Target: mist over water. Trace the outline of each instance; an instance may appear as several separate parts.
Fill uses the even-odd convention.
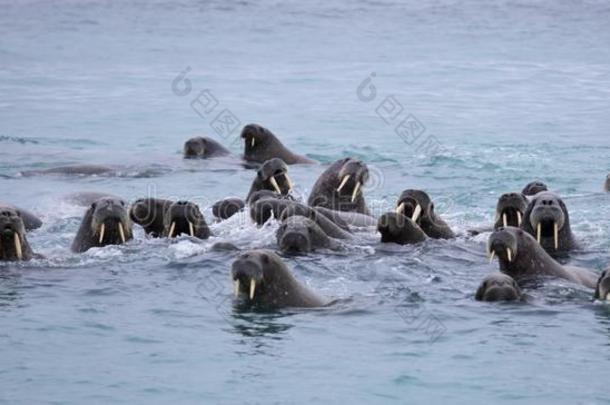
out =
[[[40,402],[267,403],[313,402],[588,403],[607,403],[606,377],[610,331],[610,306],[592,302],[592,290],[554,279],[529,292],[528,304],[484,304],[473,300],[478,283],[498,264],[489,265],[485,251],[488,232],[470,239],[465,231],[492,224],[497,197],[539,178],[565,199],[581,249],[570,256],[570,264],[601,270],[610,263],[610,207],[602,186],[610,168],[610,27],[610,5],[603,1],[569,2],[456,2],[443,0],[430,2],[348,1],[173,1],[1,1],[0,10],[0,201],[33,210],[45,225],[27,236],[34,250],[46,258],[19,264],[0,264],[0,401],[11,404]],[[298,195],[305,200],[318,176],[333,161],[350,155],[368,162],[371,178],[363,193],[376,216],[392,208],[402,189],[426,189],[442,216],[459,235],[454,241],[431,240],[412,246],[381,245],[372,230],[361,230],[343,249],[284,259],[299,280],[336,302],[328,308],[257,313],[234,309],[229,269],[237,253],[210,249],[215,242],[231,242],[241,249],[276,248],[274,221],[258,229],[245,214],[214,224],[210,205],[227,196],[245,197],[256,172],[241,165],[239,130],[252,121],[268,127],[291,149],[321,163],[289,166]],[[130,201],[149,196],[198,202],[215,235],[207,241],[147,239],[137,226],[132,243],[75,254],[68,250],[85,210],[65,198],[79,191],[109,192]],[[183,141],[195,135],[210,136],[230,149],[234,156],[202,161],[182,160]],[[24,176],[19,173],[71,164],[100,164],[115,167],[116,174],[93,176]]]

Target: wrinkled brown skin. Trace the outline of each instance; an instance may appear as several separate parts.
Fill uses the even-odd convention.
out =
[[[308,200],[309,205],[315,207],[322,207],[338,211],[357,212],[362,214],[371,215],[368,208],[361,188],[354,202],[350,200],[357,181],[364,185],[368,180],[368,168],[363,162],[350,158],[345,158],[335,162],[320,175],[313,187]],[[350,174],[350,179],[344,186],[340,192],[337,191],[344,176]]]
[[[434,210],[434,205],[428,194],[421,190],[408,189],[402,192],[396,204],[397,208],[403,201],[405,204],[405,210],[403,214],[410,218],[418,203],[422,208],[422,212],[416,223],[427,236],[434,239],[450,239],[455,237],[454,233],[446,222],[437,215]]]
[[[316,162],[310,159],[292,152],[282,144],[278,138],[269,130],[257,124],[248,124],[243,129],[241,133],[241,137],[244,141],[244,160],[251,162],[255,162],[262,163],[273,158],[281,158],[287,165],[298,164],[311,164]],[[253,137],[255,141],[254,147],[252,147],[252,141]]]
[[[282,221],[276,233],[276,238],[278,246],[283,253],[288,254],[305,254],[322,248],[335,249],[339,248],[337,242],[332,239],[313,221],[305,217],[298,215],[294,215],[288,217]]]
[[[197,205],[191,202],[185,201],[179,201],[174,203],[166,210],[164,218],[164,228],[162,236],[167,237],[176,237],[183,234],[195,237],[199,239],[208,239],[211,233],[202,213]],[[169,235],[169,233],[172,222],[175,222],[174,234]],[[193,225],[194,235],[190,235],[190,228],[188,224],[189,220]]]
[[[610,267],[603,271],[598,280],[596,284],[596,289],[594,294],[594,298],[600,300],[609,300],[608,295],[610,292]]]
[[[24,209],[0,202],[0,209],[10,208],[16,210],[19,214],[24,224],[26,231],[29,231],[37,229],[41,227],[43,223],[39,218],[30,212]]]
[[[212,207],[212,212],[215,217],[222,220],[227,219],[234,215],[243,210],[245,206],[245,202],[239,198],[226,198],[215,203]]]
[[[563,266],[554,260],[536,241],[533,237],[522,229],[509,226],[498,230],[491,234],[488,243],[488,251],[493,250],[499,262],[500,271],[512,277],[520,285],[525,282],[546,276],[562,278],[595,289],[598,278],[594,271],[570,266]],[[512,255],[510,262],[508,258],[507,247],[511,249]]]
[[[377,230],[381,235],[381,243],[394,243],[402,245],[420,243],[426,239],[426,235],[417,224],[405,216],[394,212],[390,212],[381,216],[378,221]]]
[[[185,142],[183,149],[183,157],[186,159],[204,159],[229,155],[230,151],[214,140],[208,137],[193,137]]]
[[[252,250],[241,255],[232,264],[231,276],[233,281],[240,280],[239,295],[245,303],[257,307],[272,309],[277,309],[289,307],[296,307],[307,308],[325,306],[328,302],[319,296],[306,286],[298,282],[292,273],[277,254],[268,250]],[[254,298],[249,298],[250,279],[256,280],[256,288]]]
[[[146,234],[152,237],[161,237],[164,230],[164,223],[165,213],[174,202],[170,200],[151,198],[143,198],[135,201],[132,205],[129,212],[130,219],[135,223],[143,227]]]
[[[514,279],[508,275],[500,272],[494,272],[485,277],[485,278],[481,283],[475,295],[475,299],[479,301],[493,302],[498,301],[516,301],[522,299],[522,293],[520,287]]]
[[[253,194],[256,192],[264,190],[275,192],[275,189],[272,184],[270,179],[273,177],[278,185],[283,196],[290,194],[290,185],[286,176],[288,175],[288,167],[280,158],[274,158],[264,162],[262,166],[258,170],[245,201],[249,202]]]
[[[109,197],[104,197],[94,202],[86,212],[80,226],[71,248],[73,252],[78,253],[84,252],[93,247],[99,247],[122,244],[116,223],[120,220],[123,224],[126,242],[133,238],[132,223],[129,217],[127,209],[127,205],[123,200]],[[106,224],[106,229],[104,239],[99,244],[99,236],[97,231],[102,222]]]
[[[565,257],[570,251],[579,248],[571,230],[569,215],[567,208],[562,199],[552,192],[544,191],[536,194],[530,201],[524,214],[521,228],[537,239],[537,229],[532,218],[543,216],[544,217],[555,215],[563,221],[563,226],[559,229],[558,234],[559,245],[557,250],[555,249],[553,232],[543,229],[540,245],[553,257]]]
[[[25,226],[19,211],[10,207],[0,207],[0,261],[18,261],[19,259],[15,245],[15,234],[17,234],[21,243],[22,256],[21,260],[28,261],[32,259],[34,255],[26,237],[26,231]]]

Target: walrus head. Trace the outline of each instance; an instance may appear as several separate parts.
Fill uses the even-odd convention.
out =
[[[213,155],[226,154],[229,152],[217,142],[210,138],[204,137],[195,137],[186,141],[184,145],[183,152],[184,158],[190,159],[197,158],[204,158],[209,157]]]
[[[184,234],[202,239],[207,239],[210,235],[209,229],[202,213],[197,205],[191,202],[185,201],[179,201],[172,204],[165,213],[164,220],[164,236],[171,238]]]
[[[486,277],[479,286],[475,295],[475,299],[481,301],[511,301],[520,299],[522,294],[520,288],[515,280],[510,276],[500,272],[494,272]]]
[[[340,197],[349,196],[351,203],[354,203],[359,195],[362,191],[362,187],[368,181],[369,175],[368,167],[362,161],[349,158],[347,158],[338,173],[336,181],[338,182],[336,190]]]
[[[434,211],[434,205],[427,193],[421,190],[408,189],[402,192],[397,202],[396,209],[395,208],[396,213],[401,214],[409,218],[418,225],[421,225],[422,221],[434,221],[435,216]]]
[[[28,260],[30,255],[26,248],[29,246],[26,239],[26,230],[19,211],[8,207],[2,207],[0,210],[0,260],[13,261]]]
[[[610,301],[610,269],[605,269],[607,270],[603,271],[598,280],[594,296],[595,299]]]
[[[261,167],[257,172],[257,178],[256,178],[258,190],[264,189],[273,191],[280,195],[287,195],[292,191],[293,185],[291,180],[288,175],[288,166],[279,158],[272,158],[272,159],[265,161]]]
[[[288,254],[304,254],[314,250],[314,243],[313,239],[316,233],[319,234],[323,233],[316,223],[309,219],[299,215],[291,216],[285,219],[277,230],[276,235],[278,245],[281,251]]]
[[[490,258],[490,263],[496,256],[500,260],[501,264],[509,264],[515,261],[515,260],[519,254],[519,237],[522,236],[531,237],[518,228],[508,226],[507,228],[501,227],[490,235],[488,242],[488,251]]]
[[[377,229],[381,234],[381,243],[389,243],[391,242],[403,245],[417,243],[425,240],[426,236],[419,226],[410,218],[400,213],[390,212],[382,215],[378,221]]]
[[[276,136],[271,131],[264,127],[257,124],[248,124],[243,129],[240,136],[244,141],[245,145],[244,154],[244,159],[259,162],[263,162],[270,157],[269,150],[279,146],[283,148],[282,144]]]
[[[241,255],[232,264],[231,276],[234,284],[234,291],[235,297],[242,295],[246,296],[249,302],[256,303],[260,301],[263,297],[273,295],[282,295],[287,292],[279,290],[282,287],[283,281],[294,281],[292,274],[288,271],[279,257],[273,252],[266,250],[253,250]]]
[[[126,202],[121,199],[109,197],[104,197],[93,202],[89,210],[91,216],[90,229],[91,233],[94,237],[96,246],[104,246],[112,244],[123,244],[127,241],[133,238],[132,227],[132,223],[128,215]]]
[[[536,236],[536,241],[546,248],[552,246],[555,250],[559,250],[559,235],[563,228],[569,229],[569,218],[567,209],[561,198],[550,192],[540,192],[530,202],[525,214],[527,228],[531,228]]]
[[[522,224],[523,216],[527,206],[527,201],[524,195],[520,193],[505,193],[499,198],[496,209],[496,220],[494,229],[498,229],[500,227],[504,227],[511,226],[518,227]]]
[[[534,181],[527,184],[522,191],[522,194],[526,196],[533,196],[539,193],[539,192],[548,191],[548,189],[547,185],[540,181]]]
[[[162,199],[150,198],[143,198],[135,201],[130,207],[129,216],[133,222],[143,227],[146,233],[152,236],[157,237],[161,236],[164,228],[164,216],[167,209],[172,203],[172,201]]]

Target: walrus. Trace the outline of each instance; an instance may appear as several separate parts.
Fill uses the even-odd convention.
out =
[[[12,209],[18,212],[23,222],[26,231],[29,231],[37,229],[41,227],[43,223],[42,220],[32,213],[26,210],[12,205],[6,204],[0,202],[0,209]]]
[[[257,172],[256,176],[252,183],[252,184],[245,201],[249,201],[253,193],[262,190],[266,190],[273,191],[281,195],[287,195],[293,190],[293,184],[288,174],[288,167],[282,159],[278,158],[273,158],[264,162]]]
[[[305,254],[321,248],[338,249],[338,244],[333,240],[313,221],[305,217],[298,215],[294,215],[283,220],[276,233],[277,244],[281,251],[287,254]]]
[[[86,212],[71,247],[73,252],[84,252],[93,247],[100,247],[113,244],[123,244],[133,238],[132,225],[127,209],[127,204],[121,199],[109,197],[104,197],[94,202]]]
[[[244,201],[239,198],[226,198],[213,204],[212,209],[212,213],[214,217],[221,219],[227,219],[244,209],[245,205]]]
[[[40,170],[35,170],[20,172],[21,175],[26,177],[38,175],[60,175],[83,176],[109,175],[115,173],[116,169],[107,166],[97,165],[69,165],[67,166],[62,166]]]
[[[257,124],[248,124],[243,129],[241,133],[241,137],[244,141],[245,146],[244,153],[244,159],[248,161],[262,163],[273,158],[279,158],[289,165],[302,163],[307,164],[316,163],[312,160],[300,155],[295,154],[285,147],[271,131]]]
[[[14,208],[5,206],[0,208],[0,261],[30,261],[34,255],[26,237],[26,228],[20,212]]]
[[[83,192],[77,192],[68,195],[64,198],[69,202],[76,205],[85,207],[89,206],[98,199],[106,197],[117,198],[121,198],[109,193],[104,192],[88,191]]]
[[[608,174],[606,179],[605,182],[604,187],[604,191],[609,192],[610,192],[610,174]]]
[[[509,226],[520,227],[523,219],[524,214],[528,204],[526,197],[521,193],[506,193],[501,195],[496,206],[496,220],[494,225],[494,229]]]
[[[241,255],[232,263],[231,275],[234,285],[234,293],[236,298],[242,296],[248,304],[259,307],[275,309],[287,307],[320,307],[328,303],[304,285],[299,283],[278,255],[268,250],[252,250]]]
[[[530,200],[523,217],[521,228],[536,238],[536,239],[548,253],[554,256],[559,256],[564,255],[570,250],[578,248],[571,230],[568,211],[562,199],[553,193],[546,191],[537,194]]]
[[[546,184],[540,181],[534,181],[529,183],[522,189],[522,194],[528,197],[533,196],[539,193],[539,192],[548,191],[548,188]]]
[[[185,159],[203,159],[228,155],[230,151],[216,141],[208,137],[193,137],[186,141],[183,148],[183,155]]]
[[[404,215],[409,218],[418,225],[421,229],[428,237],[436,239],[447,239],[455,237],[454,233],[451,229],[440,217],[435,214],[434,205],[427,193],[421,190],[408,189],[402,192],[396,204],[396,213]]]
[[[500,272],[494,272],[485,277],[476,291],[475,299],[479,301],[485,301],[489,302],[498,301],[514,301],[522,299],[522,293],[520,287],[514,279],[508,275]]]
[[[426,235],[418,225],[412,220],[406,216],[395,212],[390,212],[382,215],[378,221],[377,230],[381,235],[381,243],[396,243],[402,245],[419,243],[426,239]]]
[[[153,198],[143,198],[135,201],[131,206],[129,212],[130,219],[135,223],[143,227],[146,234],[152,237],[161,237],[165,228],[164,220],[166,212],[174,202],[170,200]]]
[[[184,234],[201,239],[207,239],[211,233],[203,215],[197,205],[191,202],[185,201],[177,201],[170,206],[166,211],[164,217],[164,227],[163,236],[171,238]]]
[[[596,284],[594,298],[600,300],[610,301],[610,267],[602,272]]]
[[[340,211],[352,211],[370,215],[362,192],[362,186],[368,181],[369,173],[367,166],[361,161],[350,158],[345,158],[335,162],[321,174],[314,185],[308,200],[310,206],[318,206]]]
[[[592,288],[596,287],[598,278],[596,274],[590,270],[569,266],[563,266],[554,260],[530,234],[522,229],[510,226],[501,228],[491,234],[487,244],[491,262],[497,256],[501,272],[509,275],[520,284],[540,277],[549,276],[561,278]]]

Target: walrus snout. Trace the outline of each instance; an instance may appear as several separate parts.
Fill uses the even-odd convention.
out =
[[[415,222],[419,224],[422,218],[430,218],[433,207],[432,201],[427,193],[421,190],[407,189],[402,192],[396,204],[396,212],[410,218]]]
[[[195,137],[190,139],[185,142],[183,150],[184,156],[186,158],[193,158],[200,157],[205,155],[205,142],[203,138],[199,137]]]
[[[522,232],[520,229],[510,226],[505,228],[504,227],[500,228],[491,234],[488,241],[488,252],[491,263],[496,255],[500,259],[498,260],[506,261],[510,263],[515,260],[519,252],[518,249],[518,240],[515,233]]]
[[[260,290],[263,283],[264,275],[264,269],[257,257],[252,257],[248,254],[240,257],[232,264],[231,275],[234,285],[234,294],[236,298],[242,293],[246,294],[250,300],[253,300],[255,296],[257,285]]]
[[[539,244],[543,240],[541,239],[553,238],[555,249],[556,251],[559,246],[559,231],[564,227],[565,221],[565,216],[558,199],[550,196],[547,198],[543,198],[536,202],[535,206],[531,211],[529,220],[536,233],[536,238]]]
[[[273,158],[266,161],[258,171],[257,175],[260,181],[264,183],[265,189],[273,191],[281,195],[289,194],[293,188],[293,184],[288,174],[288,167],[282,159],[278,158]]]
[[[481,301],[493,302],[494,301],[511,301],[520,299],[522,294],[520,289],[515,280],[511,277],[503,273],[496,272],[487,276],[480,285],[475,295],[475,299]]]
[[[312,250],[311,243],[308,233],[301,230],[293,230],[283,234],[280,238],[279,242],[279,246],[281,250],[285,253],[292,254],[301,254],[310,252]]]
[[[25,226],[19,212],[10,208],[5,208],[0,211],[0,258],[7,260],[24,260],[24,250],[23,245],[27,243],[25,240]]]
[[[594,296],[595,299],[610,301],[610,269],[607,269],[601,274],[598,280]]]
[[[425,234],[417,224],[408,217],[399,213],[391,212],[384,214],[378,219],[377,230],[381,235],[381,243],[390,243],[407,244],[420,242],[425,240]]]
[[[336,190],[339,195],[344,195],[351,196],[351,202],[353,203],[360,192],[362,187],[368,181],[369,175],[368,167],[361,161],[349,158],[344,164],[338,174],[338,179],[339,183]]]
[[[527,207],[527,201],[524,195],[520,193],[506,193],[499,197],[496,209],[496,221],[495,228],[511,226],[520,227],[523,220],[523,215]]]
[[[118,244],[123,243],[132,238],[132,226],[130,218],[126,208],[126,204],[123,200],[109,197],[99,199],[92,204],[91,209],[93,210],[91,218],[91,231],[93,235],[97,235],[97,240],[99,245],[110,244]]]
[[[183,234],[204,239],[209,237],[209,230],[202,213],[197,205],[188,201],[178,201],[170,205],[165,215],[164,224],[164,235],[170,238],[173,238]]]

